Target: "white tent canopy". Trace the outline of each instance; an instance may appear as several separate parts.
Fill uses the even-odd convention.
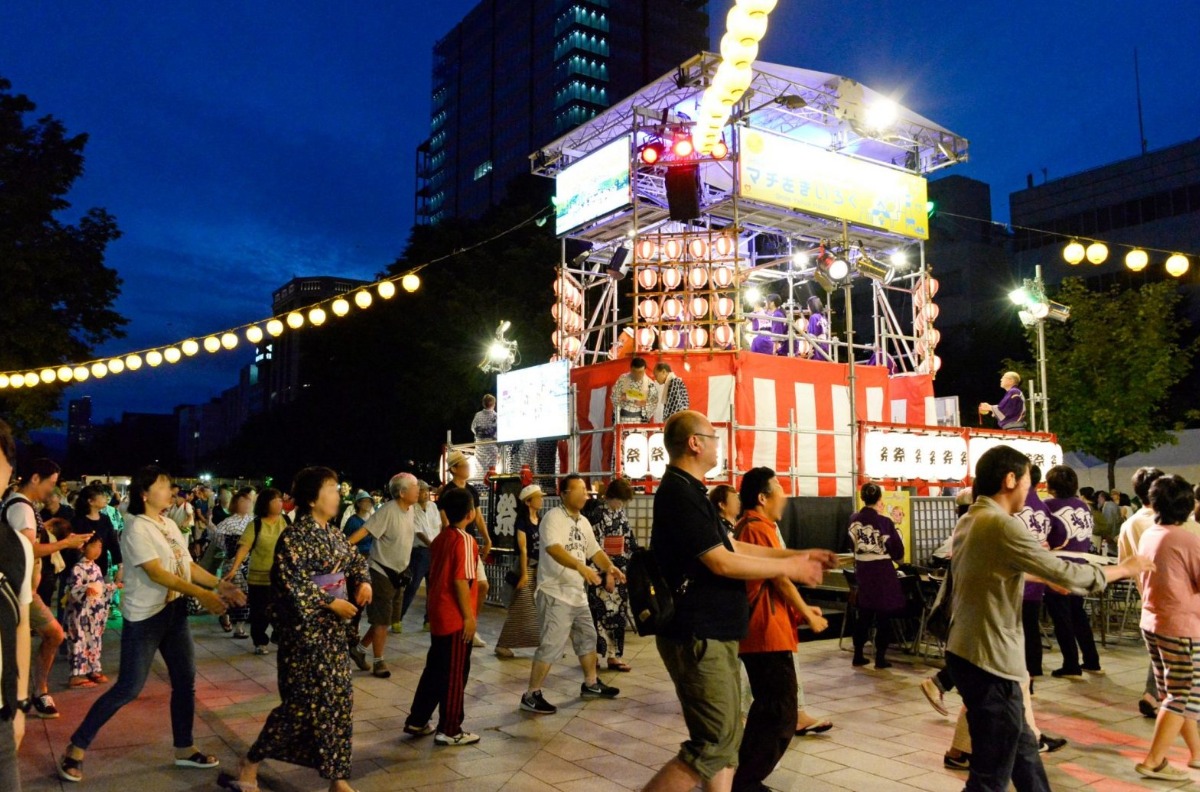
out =
[[[1156,466],[1168,473],[1179,475],[1194,484],[1200,482],[1200,429],[1189,429],[1170,433],[1178,440],[1178,444],[1163,444],[1149,451],[1132,454],[1118,459],[1115,470],[1115,481],[1117,489],[1132,495],[1131,477],[1138,468],[1145,466]],[[1086,454],[1072,453],[1067,455],[1065,462],[1076,470],[1081,487],[1088,486],[1098,489],[1108,489],[1107,464]]]

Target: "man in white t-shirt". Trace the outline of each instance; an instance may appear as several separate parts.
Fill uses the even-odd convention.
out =
[[[428,577],[431,566],[431,546],[442,528],[438,508],[430,499],[430,485],[423,480],[418,482],[418,499],[414,508],[415,514],[415,531],[410,566],[411,580],[405,591],[401,614],[403,619],[423,580],[425,582],[428,602]],[[428,609],[423,620],[423,629],[429,630]]]
[[[17,596],[17,613],[0,621],[0,727],[0,789],[20,789],[18,752],[25,730],[25,715],[31,707],[29,699],[29,680],[31,645],[29,625],[29,607],[32,600],[31,570],[34,562],[31,542],[21,533],[4,531],[0,539],[0,571],[8,580],[6,584]],[[16,448],[9,426],[0,420],[0,491],[6,490],[12,474],[12,461],[16,456]],[[5,668],[4,661],[7,655],[12,665]]]
[[[547,513],[540,524],[541,543],[535,600],[540,628],[540,644],[534,655],[527,692],[521,696],[520,709],[537,714],[553,714],[558,709],[543,698],[541,687],[553,662],[561,657],[570,640],[584,674],[580,695],[584,698],[615,698],[620,691],[598,679],[595,625],[587,601],[586,584],[600,585],[603,581],[610,591],[617,585],[626,582],[623,573],[613,565],[609,557],[598,545],[592,526],[581,512],[589,497],[583,477],[573,473],[564,477],[560,486],[561,506]],[[604,579],[587,564],[591,560],[604,574]]]
[[[31,630],[41,635],[42,640],[33,669],[33,714],[44,719],[58,718],[59,714],[54,701],[48,693],[48,678],[55,655],[64,638],[63,629],[48,607],[45,598],[53,596],[55,575],[49,559],[63,549],[79,549],[92,534],[72,534],[60,541],[52,541],[45,529],[35,505],[42,502],[57,485],[60,467],[50,459],[38,459],[31,464],[29,473],[18,489],[0,506],[0,518],[31,543],[35,560],[29,572],[33,592],[29,610]]]
[[[360,641],[351,648],[351,654],[361,668],[365,663],[363,646],[371,645],[373,649],[372,675],[382,678],[391,677],[384,656],[388,627],[400,623],[405,586],[401,579],[410,564],[415,532],[416,503],[418,498],[418,481],[411,473],[400,473],[389,480],[389,490],[394,498],[374,513],[362,527],[348,537],[348,542],[354,546],[369,533],[374,539],[369,555],[369,570],[373,595],[367,611],[370,628]]]

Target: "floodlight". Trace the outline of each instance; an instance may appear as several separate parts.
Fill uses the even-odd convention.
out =
[[[898,108],[895,102],[888,99],[880,99],[866,109],[864,120],[869,128],[877,131],[886,129],[895,123],[898,117]]]
[[[892,266],[896,269],[903,269],[907,267],[909,262],[906,252],[902,250],[897,250],[891,254],[889,260]]]
[[[895,269],[891,266],[878,261],[862,253],[855,262],[855,268],[858,273],[870,279],[878,281],[886,285],[890,283],[895,277]]]
[[[694,152],[694,145],[691,136],[684,134],[682,135],[676,135],[672,146],[672,150],[675,156],[681,158],[688,158],[692,156]]]
[[[743,293],[744,299],[752,305],[757,305],[763,298],[761,290],[756,286],[749,286]]]
[[[711,147],[710,153],[713,158],[718,160],[723,159],[728,155],[728,147],[723,138]]]
[[[1046,317],[1061,322],[1066,322],[1069,318],[1071,310],[1069,306],[1050,300],[1046,302],[1048,311]]]
[[[1026,288],[1020,287],[1009,292],[1008,297],[1013,303],[1019,306],[1025,306],[1031,302],[1032,296]]]
[[[663,143],[655,141],[644,145],[640,150],[639,157],[644,165],[653,165],[658,163],[662,156],[663,150]]]

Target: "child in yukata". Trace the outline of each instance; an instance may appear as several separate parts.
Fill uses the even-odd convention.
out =
[[[102,639],[109,613],[113,593],[118,585],[106,581],[96,560],[104,550],[102,537],[96,535],[83,546],[81,556],[69,575],[64,624],[70,644],[71,674],[68,684],[71,688],[90,687],[108,681],[101,668]]]

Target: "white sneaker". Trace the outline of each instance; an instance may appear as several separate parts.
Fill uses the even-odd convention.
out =
[[[436,744],[448,746],[463,746],[473,744],[480,741],[480,737],[478,734],[468,733],[464,731],[454,736],[449,736],[437,731],[434,739]]]
[[[473,638],[472,644],[474,648],[480,648],[478,649],[486,648],[487,645],[481,638],[478,634],[475,634]]]

